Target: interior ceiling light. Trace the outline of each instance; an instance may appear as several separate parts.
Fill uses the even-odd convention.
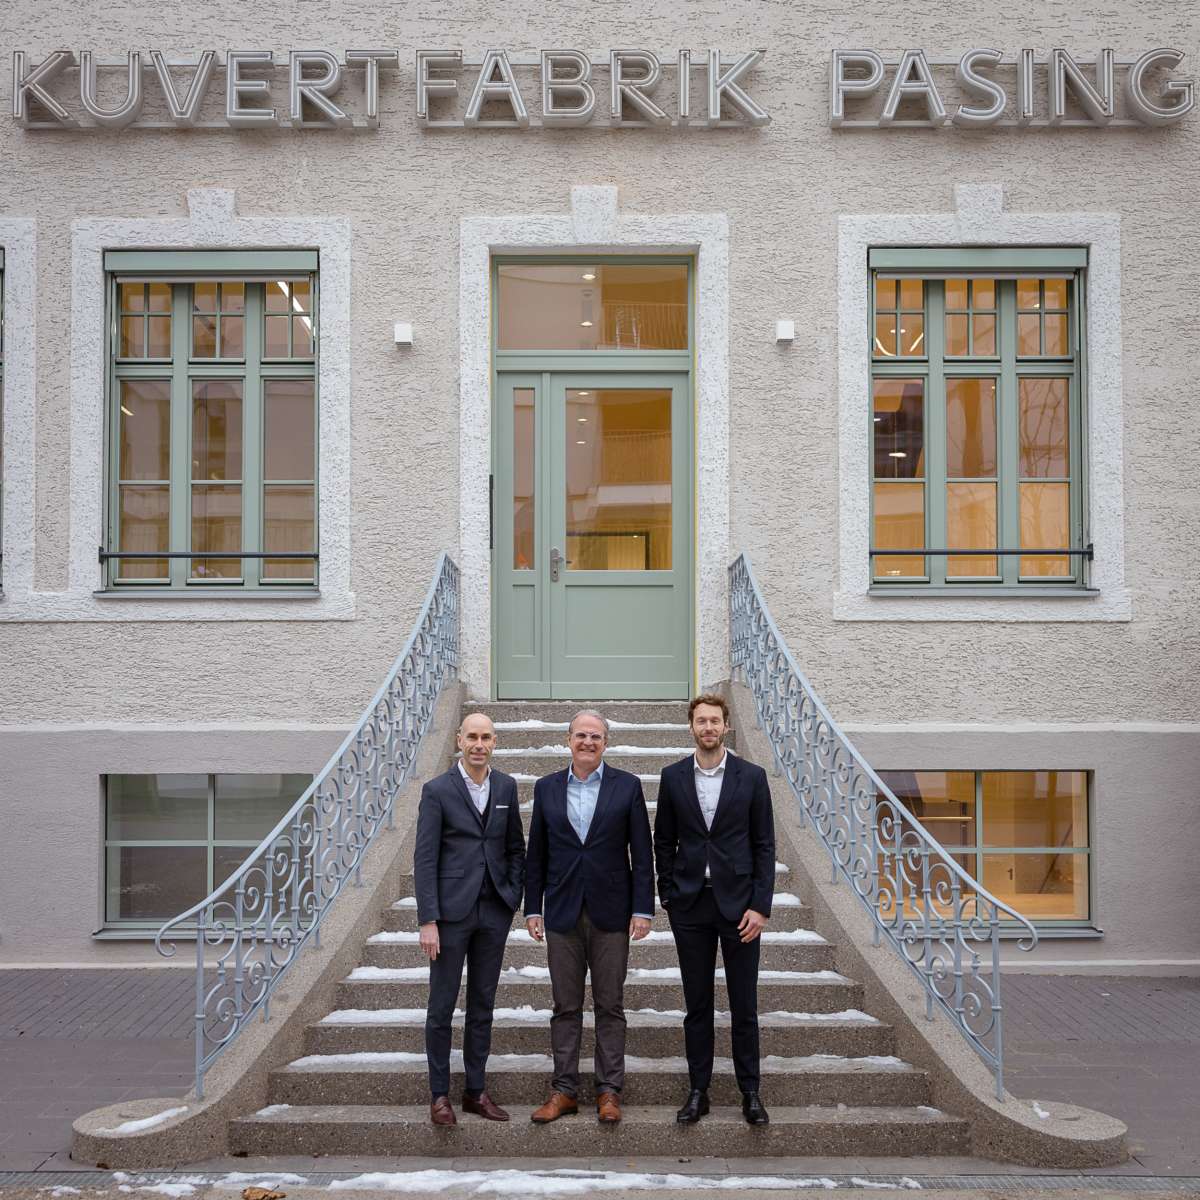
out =
[[[576,393],[581,396],[587,396],[591,394],[590,391],[584,390],[580,390]]]
[[[906,452],[898,451],[889,452],[889,457],[898,458],[907,458]]]
[[[577,445],[585,445],[586,443],[584,439],[578,439],[576,442]]]
[[[134,416],[134,413],[123,404],[120,405],[121,412],[128,416]]]
[[[592,327],[593,322],[589,320],[585,320],[580,323],[581,327],[588,328]]]
[[[577,420],[578,423],[587,423],[588,418],[584,417],[578,417]]]
[[[592,281],[596,279],[595,273],[591,272],[587,272],[582,275],[582,278],[587,281]]]

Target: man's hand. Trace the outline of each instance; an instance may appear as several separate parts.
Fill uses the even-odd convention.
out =
[[[741,936],[740,940],[744,943],[748,943],[758,938],[766,924],[768,919],[761,914],[751,909],[747,909],[738,925],[738,929]]]
[[[527,930],[535,941],[541,942],[545,939],[543,919],[541,916],[532,916],[527,918],[526,922]]]
[[[649,933],[651,927],[651,923],[647,918],[635,916],[630,919],[629,935],[633,941],[638,941],[644,939]]]
[[[440,949],[440,942],[437,922],[430,922],[419,925],[419,944],[421,949],[431,961],[437,959]]]

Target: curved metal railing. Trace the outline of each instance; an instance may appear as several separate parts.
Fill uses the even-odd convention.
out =
[[[171,938],[195,930],[196,958],[195,1061],[196,1098],[203,1098],[204,1073],[260,1009],[267,1020],[271,995],[310,938],[318,946],[321,921],[349,879],[359,884],[362,858],[382,825],[392,826],[394,799],[408,779],[446,677],[457,671],[459,646],[459,569],[444,553],[409,640],[360,720],[302,796],[234,873],[205,899],[165,924],[155,937],[159,953],[171,958],[177,949]]]
[[[1000,932],[1016,926],[1025,931],[1018,948],[1031,951],[1038,935],[1029,921],[989,892],[950,856],[874,771],[836,723],[797,665],[767,608],[745,554],[729,567],[731,662],[753,694],[760,722],[772,746],[777,766],[787,778],[800,805],[831,857],[833,883],[842,878],[851,886],[873,918],[875,943],[886,937],[924,986],[928,1018],[940,1006],[994,1073],[998,1099],[1003,1099],[1003,1029],[1000,993]]]

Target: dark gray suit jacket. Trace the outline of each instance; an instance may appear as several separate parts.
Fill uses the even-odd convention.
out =
[[[481,819],[457,766],[424,784],[420,800],[414,857],[414,879],[419,923],[464,920],[480,896],[486,871],[502,901],[514,910],[520,905],[524,885],[525,845],[519,810],[516,781],[493,768],[488,809]]]

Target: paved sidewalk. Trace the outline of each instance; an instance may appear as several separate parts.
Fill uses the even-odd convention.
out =
[[[193,975],[187,970],[0,970],[0,1171],[69,1170],[78,1167],[68,1159],[71,1120],[94,1107],[128,1098],[181,1096],[191,1086]],[[1012,1093],[1029,1099],[1073,1101],[1121,1117],[1130,1127],[1134,1161],[1119,1170],[1122,1175],[1200,1176],[1200,979],[1015,975],[1004,977],[1008,1083]],[[932,1162],[929,1171],[967,1171],[967,1162]]]

